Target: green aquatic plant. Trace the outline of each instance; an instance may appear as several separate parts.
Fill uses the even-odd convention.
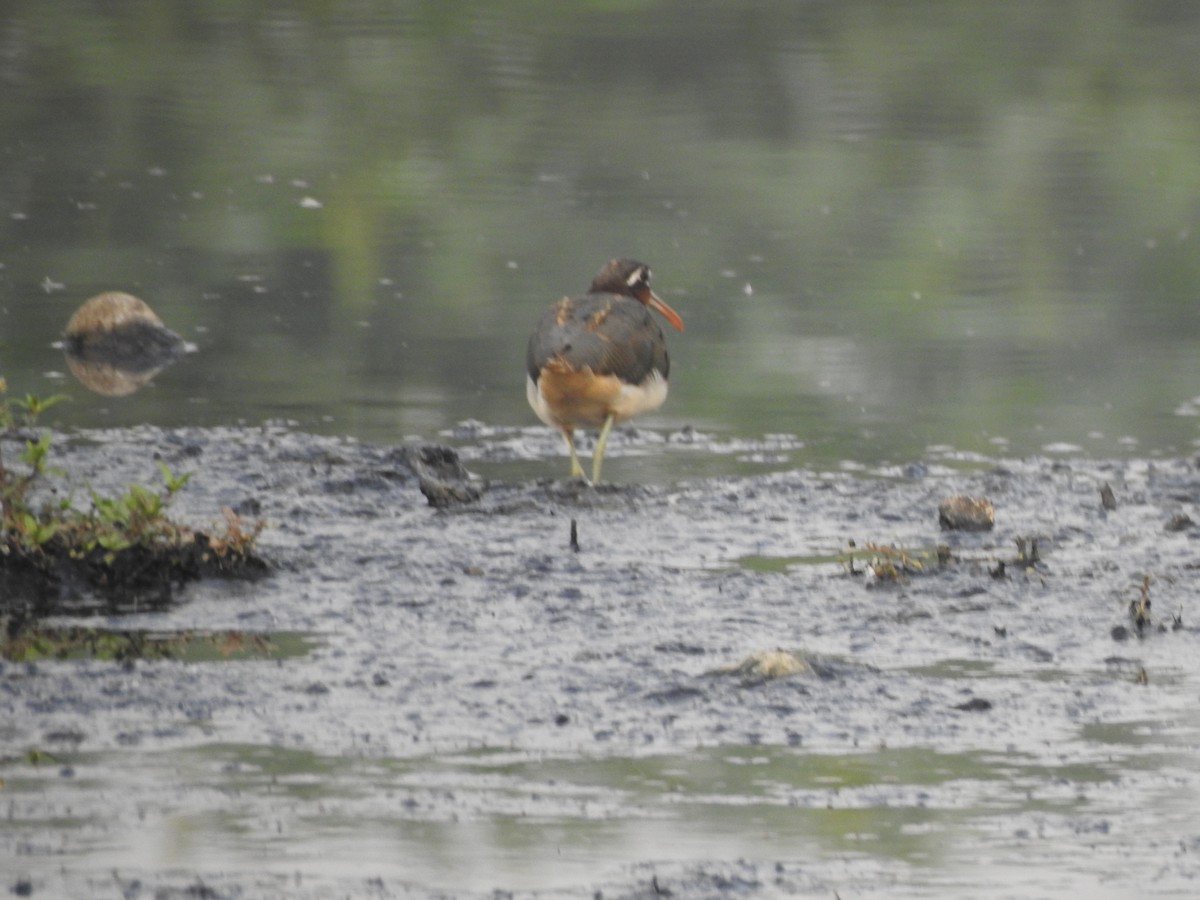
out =
[[[881,581],[894,581],[903,576],[922,572],[926,568],[923,563],[936,553],[925,550],[916,550],[870,542],[860,547],[852,539],[839,555],[838,560],[846,569],[849,575],[858,575],[864,572],[855,566],[856,561],[864,562],[871,575]],[[941,548],[937,548],[936,555],[941,559]]]
[[[158,462],[164,481],[163,489],[157,492],[136,483],[129,485],[125,493],[116,497],[105,497],[89,489],[92,505],[90,513],[82,518],[81,523],[87,526],[80,535],[84,548],[89,550],[97,545],[112,553],[138,543],[149,543],[160,540],[176,541],[180,528],[165,516],[165,510],[178,491],[187,483],[191,473],[178,476],[173,475],[165,464]]]
[[[70,399],[67,395],[59,394],[44,398],[28,392],[23,399],[11,399],[7,397],[7,380],[0,376],[0,429],[7,430],[20,425],[32,427],[42,412],[59,403]]]
[[[0,443],[0,571],[17,571],[43,582],[84,581],[88,586],[119,590],[169,590],[170,585],[207,574],[236,575],[256,574],[267,568],[252,550],[265,522],[248,523],[232,510],[224,509],[225,525],[209,534],[176,522],[166,514],[172,501],[188,482],[192,473],[173,473],[165,463],[158,463],[163,485],[157,489],[133,482],[117,496],[106,496],[88,487],[89,507],[79,510],[70,495],[60,495],[52,479],[63,471],[49,465],[52,442],[50,431],[43,431],[34,438],[21,435],[20,466],[8,466]],[[39,414],[59,400],[28,395],[22,400],[9,400],[0,378],[0,430],[11,432],[16,426],[33,427]]]

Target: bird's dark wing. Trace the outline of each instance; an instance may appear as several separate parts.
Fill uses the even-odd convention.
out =
[[[661,328],[644,305],[636,300],[613,294],[591,294],[578,298],[564,298],[546,311],[530,339],[527,350],[527,371],[535,382],[543,367],[552,359],[559,358],[574,370],[589,368],[597,375],[613,375],[630,384],[640,383],[655,369],[665,378],[669,373],[669,360]]]

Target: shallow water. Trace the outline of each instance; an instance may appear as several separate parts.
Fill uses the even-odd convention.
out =
[[[768,432],[800,436],[806,461],[911,461],[932,445],[1017,456],[1055,446],[1098,457],[1187,453],[1194,442],[1200,320],[1194,315],[1200,124],[1191,89],[1200,75],[1200,18],[1189,4],[1115,5],[1074,17],[1039,5],[831,3],[525,5],[502,13],[485,4],[292,11],[233,3],[211,10],[166,10],[150,2],[98,8],[61,0],[0,10],[0,363],[14,393],[69,393],[50,420],[57,425],[250,425],[286,417],[306,430],[390,442],[411,434],[427,439],[468,419],[511,428],[537,424],[522,398],[524,340],[541,310],[562,294],[580,291],[610,255],[634,255],[652,264],[659,293],[682,311],[688,330],[669,336],[674,366],[670,400],[643,424],[754,439]],[[104,289],[137,293],[197,350],[132,398],[95,399],[71,379],[54,342],[79,302]]]
[[[104,616],[106,627],[305,634],[276,658],[2,663],[5,761],[0,851],[37,895],[135,896],[204,885],[218,896],[486,896],[496,890],[549,896],[646,895],[669,889],[678,896],[1069,897],[1191,896],[1200,873],[1195,809],[1200,731],[1191,583],[1195,530],[1163,531],[1172,513],[1193,505],[1200,479],[1186,462],[932,459],[920,470],[807,471],[592,489],[568,482],[492,479],[478,503],[434,511],[394,449],[274,430],[113,431],[60,442],[64,468],[101,489],[146,476],[152,458],[195,470],[178,512],[189,517],[254,498],[272,524],[261,547],[278,565],[272,577],[252,585],[199,584],[165,613]],[[851,573],[839,557],[850,541],[904,546],[913,555],[947,542],[956,560],[887,583]],[[997,508],[996,532],[970,535],[938,531],[937,501],[952,492],[988,493]],[[780,646],[805,656],[813,670],[776,681],[719,672],[750,654]],[[1155,622],[1141,639],[1133,633],[1126,607],[1150,572]],[[1043,562],[1028,571],[1014,562],[1016,537],[1038,536]],[[625,431],[613,458],[651,449]],[[1098,485],[1110,482],[1119,501],[1115,512],[1101,508]],[[464,442],[464,455],[489,456],[490,438]],[[581,550],[567,547],[574,519]]]

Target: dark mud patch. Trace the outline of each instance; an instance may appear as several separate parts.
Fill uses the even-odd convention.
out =
[[[179,590],[188,583],[204,578],[254,579],[265,575],[269,564],[251,549],[226,547],[222,539],[196,531],[178,540],[154,541],[113,550],[94,544],[82,545],[71,538],[58,536],[34,547],[12,536],[0,540],[0,612],[36,617],[104,610],[109,613],[161,609],[172,603]]]
[[[921,460],[919,465],[825,472],[804,469],[639,486],[506,476],[507,437],[461,436],[456,457],[439,450],[414,466],[410,450],[266,429],[96,432],[60,441],[69,477],[116,485],[146,478],[156,460],[196,472],[175,513],[197,525],[226,505],[267,519],[259,548],[273,568],[257,582],[194,581],[164,610],[89,621],[90,627],[170,633],[321,634],[320,643],[291,658],[0,661],[1,851],[32,895],[168,895],[201,887],[217,896],[667,896],[1102,896],[1189,895],[1200,876],[1193,800],[1200,777],[1200,671],[1193,582],[1200,558],[1194,529],[1166,530],[1177,512],[1196,518],[1200,479],[1190,460]],[[942,531],[937,504],[955,493],[990,498],[996,519],[991,532]],[[740,664],[781,648],[810,667],[780,676]],[[673,444],[622,434],[609,453],[673,453]],[[1145,587],[1150,604],[1141,633],[1129,613]],[[866,574],[874,560],[891,561],[895,577]],[[1106,482],[1121,500],[1114,510],[1100,500]],[[486,456],[488,479],[466,471]]]

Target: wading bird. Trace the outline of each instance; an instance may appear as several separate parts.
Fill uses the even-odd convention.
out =
[[[663,332],[649,310],[658,311],[674,328],[683,331],[683,319],[651,290],[649,266],[629,259],[612,259],[598,272],[585,296],[562,298],[545,312],[531,336],[527,348],[527,400],[540,419],[561,431],[569,449],[572,476],[584,475],[576,453],[573,434],[577,427],[589,426],[601,428],[593,453],[592,482],[599,482],[604,449],[612,425],[660,406],[666,398],[669,361]]]

